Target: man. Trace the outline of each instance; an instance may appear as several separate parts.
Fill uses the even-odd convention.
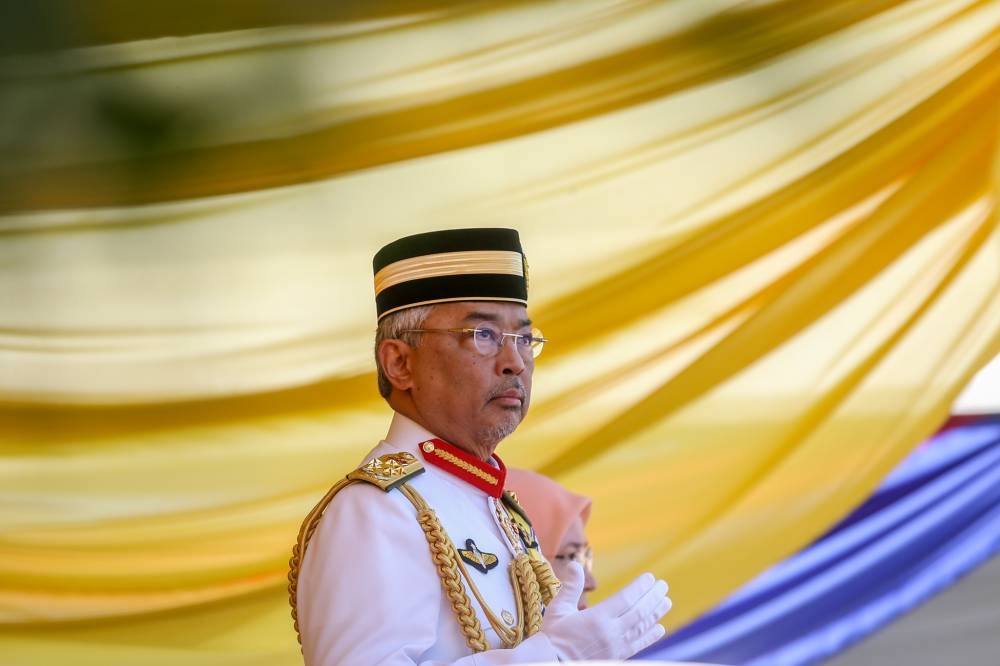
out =
[[[364,464],[335,486],[305,520],[292,560],[289,591],[306,663],[310,666],[444,664],[464,666],[629,657],[664,634],[658,621],[670,607],[666,584],[645,573],[616,595],[586,611],[576,609],[583,583],[583,568],[574,563],[561,589],[539,550],[531,524],[503,488],[506,469],[494,449],[522,421],[529,404],[534,359],[545,341],[527,316],[527,267],[515,230],[467,229],[432,232],[403,238],[382,248],[374,258],[376,300],[379,322],[375,348],[380,392],[395,413],[387,435],[366,457]]]

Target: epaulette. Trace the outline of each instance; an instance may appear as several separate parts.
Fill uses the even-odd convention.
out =
[[[387,492],[401,484],[424,472],[424,468],[419,460],[410,453],[401,452],[382,455],[370,461],[347,475],[347,480],[360,480],[377,486],[382,490]]]

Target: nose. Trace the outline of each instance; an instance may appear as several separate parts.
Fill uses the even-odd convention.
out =
[[[519,375],[525,370],[528,362],[519,351],[515,342],[507,338],[502,338],[500,348],[496,358],[500,374],[506,374]]]
[[[590,569],[585,569],[584,590],[586,592],[590,592],[594,591],[597,587],[597,582],[595,577]]]

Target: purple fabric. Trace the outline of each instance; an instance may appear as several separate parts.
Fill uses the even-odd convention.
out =
[[[938,591],[1000,551],[1000,417],[985,417],[947,429],[919,448],[891,473],[872,497],[809,547],[759,575],[713,610],[638,655],[637,659],[684,660],[756,666],[812,664],[849,646]]]

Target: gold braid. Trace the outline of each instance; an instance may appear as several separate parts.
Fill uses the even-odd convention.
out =
[[[345,487],[356,482],[355,480],[343,479],[336,483],[314,507],[303,521],[298,534],[297,541],[292,550],[292,555],[289,561],[288,587],[289,599],[294,627],[300,647],[302,643],[297,614],[297,584],[303,557],[307,546],[321,519],[325,510],[336,494]]]
[[[484,631],[472,607],[471,602],[461,581],[454,546],[444,531],[434,512],[412,488],[405,484],[400,488],[418,510],[418,521],[426,536],[431,552],[432,559],[437,568],[443,589],[449,600],[469,647],[474,653],[484,651],[489,648]]]
[[[433,511],[416,491],[404,483],[399,487],[417,510],[417,518],[426,538],[445,593],[448,597],[470,649],[475,653],[489,649],[485,634],[461,580],[464,576],[507,647],[513,647],[522,639],[539,632],[542,616],[542,605],[549,603],[560,585],[547,562],[534,559],[523,553],[516,556],[512,562],[510,571],[520,618],[523,623],[523,637],[519,638],[520,628],[514,633],[496,622],[457,555],[457,551]],[[288,589],[294,628],[301,647],[301,641],[297,613],[297,583],[305,551],[327,507],[337,493],[345,487],[359,481],[356,479],[343,479],[332,487],[307,516],[303,522],[289,562]]]
[[[531,564],[531,559],[525,552],[516,556],[511,564],[518,586],[518,593],[523,601],[523,607],[526,615],[525,620],[525,637],[533,635],[540,629],[542,620],[542,598],[535,572]]]
[[[439,564],[439,574],[446,589],[445,578],[451,578],[459,585],[461,597],[465,604],[471,603],[458,578],[458,572],[464,578],[506,647],[514,647],[524,639],[539,632],[542,621],[543,598],[547,597],[551,600],[560,584],[546,561],[535,559],[523,552],[515,556],[510,566],[510,573],[519,619],[519,627],[514,631],[502,625],[489,608],[462,562],[457,556],[457,551],[433,512],[419,494],[406,483],[399,487],[418,510],[418,514],[437,562],[437,547],[449,550],[449,571],[445,571]],[[453,598],[453,608],[462,625],[466,629],[461,609],[456,606]],[[483,631],[477,619],[476,627]],[[432,543],[431,528],[435,535]],[[470,641],[470,648],[477,651]],[[425,515],[428,525],[424,526]]]
[[[561,588],[561,584],[548,562],[543,559],[539,559],[529,558],[531,566],[534,572],[540,591],[542,603],[547,606],[552,600]]]
[[[555,575],[549,563],[540,556],[536,550],[529,559],[540,590],[542,604],[548,605],[560,589],[561,583]],[[513,518],[511,511],[512,510],[527,519],[514,493],[510,491],[505,491],[502,501],[497,508],[497,515],[510,541],[516,544],[519,536],[511,530],[515,529],[510,522]],[[509,520],[505,521],[500,512],[502,510]]]

